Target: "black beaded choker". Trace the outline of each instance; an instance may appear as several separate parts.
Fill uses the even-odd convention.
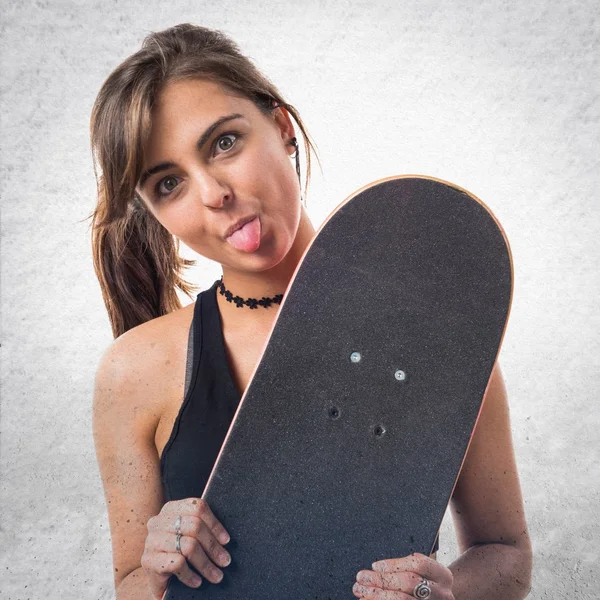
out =
[[[251,309],[256,309],[259,305],[266,309],[273,304],[281,304],[283,297],[283,293],[270,298],[263,297],[263,298],[259,300],[252,298],[244,299],[239,296],[233,296],[233,294],[224,287],[222,275],[218,283],[218,287],[220,294],[226,297],[227,301],[235,303],[238,308],[240,308],[246,305]]]

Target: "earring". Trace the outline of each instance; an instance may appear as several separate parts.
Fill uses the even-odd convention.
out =
[[[290,141],[295,148],[295,156],[294,154],[296,165],[296,170],[298,177],[300,185],[301,186],[300,164],[299,153],[299,149],[297,139],[296,137],[292,137]],[[303,199],[301,194],[301,200],[306,208],[306,203],[305,199]]]

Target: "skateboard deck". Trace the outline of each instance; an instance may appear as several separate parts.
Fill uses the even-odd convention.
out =
[[[232,536],[227,548],[233,559],[219,585],[204,579],[199,589],[189,588],[172,575],[165,600],[204,599],[348,600],[357,572],[384,558],[400,558],[414,552],[430,555],[461,469],[502,342],[512,299],[512,258],[504,231],[488,208],[473,195],[453,184],[423,176],[396,176],[374,182],[351,195],[329,215],[306,250],[289,285],[261,357],[236,412],[202,497]]]

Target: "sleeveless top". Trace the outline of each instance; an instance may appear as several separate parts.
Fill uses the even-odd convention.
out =
[[[161,478],[166,502],[191,497],[201,497],[241,398],[233,379],[226,353],[220,313],[216,298],[218,279],[210,288],[198,293],[188,338],[184,399],[177,416],[169,439],[162,453],[160,463]],[[439,537],[432,551],[437,551],[439,547]]]
[[[184,398],[170,436],[161,456],[161,476],[166,501],[183,499],[189,497],[201,497],[241,397],[234,383],[227,359],[219,309],[216,300],[217,280],[210,289],[198,293],[188,339],[188,359],[186,367],[186,382]]]

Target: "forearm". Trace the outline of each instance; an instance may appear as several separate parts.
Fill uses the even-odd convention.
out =
[[[480,600],[484,598],[488,600],[523,600],[530,592],[531,580],[532,559],[530,554],[517,547],[504,544],[486,544],[471,547],[448,567],[453,572],[454,580],[452,590],[456,600]]]
[[[155,600],[148,586],[146,574],[143,567],[139,567],[127,575],[119,585],[116,591],[116,600]]]

